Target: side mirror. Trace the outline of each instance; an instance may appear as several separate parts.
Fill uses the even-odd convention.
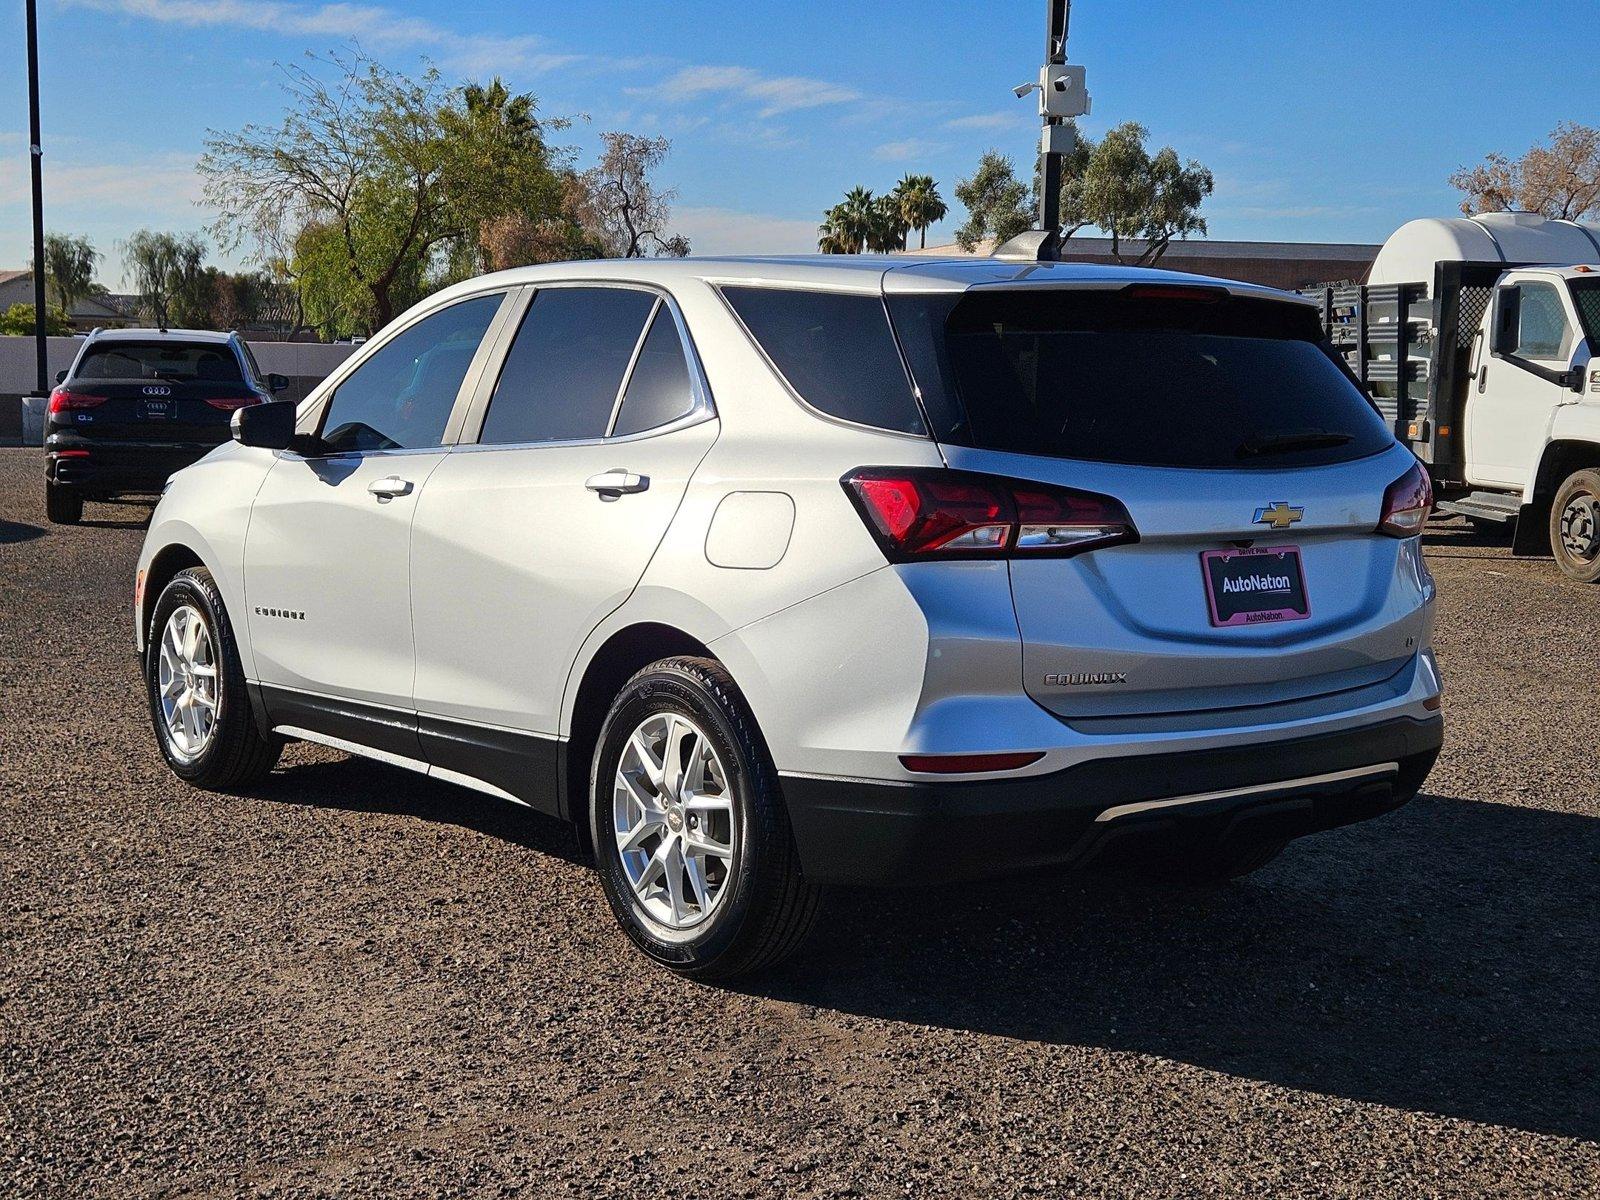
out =
[[[267,376],[267,383],[270,391],[275,393],[287,390],[290,386],[290,381],[287,376],[277,373],[272,373]]]
[[[56,372],[54,379],[57,384],[65,382],[68,372],[65,368]]]
[[[243,445],[276,450],[289,449],[296,439],[297,404],[289,402],[270,402],[265,404],[250,405],[237,409],[231,419],[230,426],[233,439]]]
[[[1521,290],[1519,286],[1509,286],[1499,289],[1497,296],[1496,313],[1490,344],[1491,353],[1496,356],[1510,356],[1516,353],[1520,340],[1520,312]]]

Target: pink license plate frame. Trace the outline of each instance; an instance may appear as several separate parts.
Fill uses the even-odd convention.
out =
[[[1226,628],[1304,620],[1311,616],[1311,603],[1305,579],[1301,551],[1298,546],[1276,546],[1260,548],[1239,548],[1205,551],[1200,556],[1209,618],[1213,627]],[[1286,571],[1292,568],[1286,605],[1228,612],[1226,616],[1218,601],[1213,565],[1232,566],[1240,561],[1257,559],[1278,560],[1259,563],[1264,571],[1278,566]],[[1301,605],[1293,604],[1296,585]]]

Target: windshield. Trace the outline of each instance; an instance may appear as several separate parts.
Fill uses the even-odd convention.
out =
[[[1586,337],[1592,347],[1600,349],[1600,278],[1592,279],[1572,280],[1569,284],[1573,301]]]
[[[116,341],[89,347],[73,376],[81,380],[121,380],[152,379],[173,382],[243,382],[238,360],[226,345],[151,343]]]
[[[1382,451],[1395,441],[1379,415],[1322,346],[1314,311],[1280,301],[1231,297],[1219,289],[1137,285],[1120,291],[1038,288],[890,297],[890,309],[939,440],[978,448],[1111,462],[1176,467],[1277,468],[1343,462]]]

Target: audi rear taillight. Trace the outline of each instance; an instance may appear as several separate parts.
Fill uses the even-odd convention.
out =
[[[1388,487],[1384,496],[1382,511],[1377,531],[1396,538],[1407,538],[1421,533],[1429,517],[1433,504],[1433,495],[1431,481],[1425,468],[1419,462]]]
[[[937,559],[979,559],[1066,556],[1106,546],[1136,541],[1139,536],[1123,504],[1111,497],[1070,488],[975,473],[931,468],[860,468],[841,480],[889,561],[904,562]]]
[[[260,397],[254,396],[239,398],[220,397],[216,398],[207,398],[204,402],[215,408],[225,411],[235,411],[244,407],[253,405],[261,402]]]
[[[47,408],[49,414],[56,414],[67,411],[93,408],[106,403],[107,397],[73,391],[64,387],[58,387],[51,392]]]

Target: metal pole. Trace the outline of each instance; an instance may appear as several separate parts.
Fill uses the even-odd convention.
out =
[[[33,238],[33,278],[37,372],[37,393],[42,395],[49,391],[46,324],[44,242],[41,163],[42,156],[40,115],[36,0],[26,0],[26,27],[30,121],[30,144]]]
[[[1042,150],[1041,155],[1040,228],[1046,231],[1054,231],[1060,228],[1061,190],[1061,154]],[[1066,63],[1066,47],[1070,10],[1070,0],[1048,0],[1046,63],[1058,65]],[[1041,123],[1046,127],[1062,122],[1046,115]]]

